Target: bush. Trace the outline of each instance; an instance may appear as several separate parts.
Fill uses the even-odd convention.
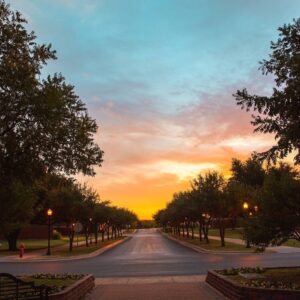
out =
[[[266,271],[262,268],[258,267],[251,268],[253,267],[243,267],[241,268],[234,268],[222,270],[218,270],[217,272],[222,275],[227,275],[225,276],[234,275],[239,275],[239,273],[247,274],[252,273],[256,273],[260,274],[265,272]]]
[[[62,239],[62,234],[56,230],[53,230],[52,237],[53,240],[58,240]]]

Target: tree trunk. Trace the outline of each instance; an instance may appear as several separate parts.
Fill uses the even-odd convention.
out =
[[[221,247],[225,247],[225,231],[223,219],[221,219],[223,218],[219,219],[219,230],[221,243]]]
[[[203,227],[203,228],[204,240],[205,238],[207,245],[209,242],[208,233],[209,229],[209,225],[207,224],[206,223]]]
[[[20,231],[20,229],[16,230],[10,233],[11,234],[6,234],[5,237],[8,243],[8,247],[9,251],[16,251],[18,250],[17,245],[17,239],[19,235]]]
[[[107,240],[110,240],[110,233],[109,232],[110,226],[108,226],[107,229]]]
[[[232,231],[233,230],[236,228],[237,218],[238,217],[232,217],[231,222]]]
[[[186,227],[187,234],[187,238],[191,237],[190,236],[189,231],[189,222],[187,222]]]
[[[192,239],[194,239],[194,224],[192,221],[191,227],[192,233],[191,231],[192,235]]]
[[[105,233],[103,228],[102,230],[101,233],[101,239],[103,243],[104,241],[104,237]]]
[[[84,235],[85,233],[85,237],[86,247],[89,247],[89,243],[88,239],[89,237],[89,233],[86,227],[85,231]]]
[[[200,219],[199,224],[199,240],[202,241],[203,240],[202,237],[202,222]]]
[[[94,230],[95,244],[98,244],[98,223],[96,222],[95,221]]]
[[[73,244],[74,236],[75,231],[74,230],[70,230],[69,237],[69,252],[72,252],[73,248]]]

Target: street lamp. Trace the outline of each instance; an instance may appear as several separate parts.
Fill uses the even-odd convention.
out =
[[[249,207],[249,204],[246,202],[244,202],[243,205],[243,209],[246,211],[248,211]],[[250,247],[250,242],[247,236],[246,237],[246,248],[250,248],[251,246]],[[249,216],[252,216],[252,212],[251,213],[250,211]],[[244,214],[244,219],[246,219],[246,217]]]
[[[50,243],[51,233],[51,218],[53,214],[53,211],[50,207],[47,211],[48,223],[48,247],[46,255],[51,255]]]
[[[250,205],[246,202],[243,203],[243,208],[244,210],[248,210],[249,206]]]

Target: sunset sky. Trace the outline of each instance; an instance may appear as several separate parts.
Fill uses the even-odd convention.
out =
[[[69,83],[75,85],[76,92],[87,105],[89,112],[97,121],[99,128],[96,139],[105,153],[103,167],[96,170],[98,174],[92,178],[78,176],[79,180],[86,182],[97,190],[103,200],[110,200],[114,204],[134,210],[141,219],[149,219],[155,211],[165,206],[174,192],[188,188],[191,179],[198,173],[213,169],[229,174],[231,157],[244,159],[253,151],[263,150],[273,143],[272,137],[255,134],[250,123],[251,115],[236,106],[232,93],[246,86],[251,93],[269,94],[273,83],[272,78],[261,75],[258,62],[270,54],[270,41],[277,39],[277,27],[287,23],[300,16],[300,1],[294,0],[146,0],[10,0],[11,8],[20,10],[28,21],[28,28],[35,31],[40,43],[51,43],[57,51],[58,60],[50,63],[45,69],[45,74],[61,72]]]

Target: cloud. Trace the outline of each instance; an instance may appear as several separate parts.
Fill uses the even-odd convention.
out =
[[[236,157],[244,160],[254,151],[263,151],[273,143],[273,137],[253,133],[253,128],[250,123],[251,115],[236,106],[234,99],[231,95],[236,87],[228,86],[225,90],[219,91],[216,95],[199,93],[197,102],[190,105],[184,105],[173,111],[163,111],[156,107],[156,101],[147,100],[139,102],[125,102],[119,103],[113,100],[105,100],[93,95],[94,107],[94,112],[101,121],[99,134],[97,138],[105,152],[103,168],[99,169],[95,178],[89,180],[92,185],[98,189],[104,198],[108,198],[122,205],[126,203],[139,211],[143,211],[143,217],[151,216],[144,207],[148,207],[149,211],[171,199],[173,193],[183,188],[187,189],[192,178],[201,173],[211,170],[217,170],[228,176],[230,168],[231,158]],[[265,85],[257,83],[256,76],[248,85],[252,91],[265,92]],[[265,83],[270,84],[266,78]]]
[[[50,63],[44,70],[44,74],[59,72],[66,76],[67,81],[75,85],[76,92],[87,104],[89,112],[99,125],[99,131],[95,138],[105,152],[103,168],[98,168],[96,178],[79,178],[83,181],[87,181],[98,190],[103,198],[112,200],[114,204],[127,206],[139,212],[145,217],[150,217],[154,210],[164,206],[174,192],[188,187],[191,176],[212,168],[229,174],[231,157],[246,158],[253,150],[260,151],[266,149],[273,141],[273,137],[254,134],[250,115],[236,106],[232,93],[246,86],[251,93],[268,94],[273,83],[271,77],[263,77],[257,69],[259,60],[268,57],[270,40],[276,40],[276,28],[300,14],[299,0],[290,0],[287,8],[281,0],[251,1],[193,1],[167,0],[163,1],[117,0],[75,0],[9,1],[13,9],[19,9],[29,20],[28,28],[35,31],[41,44],[51,42],[58,53],[58,60]]]

